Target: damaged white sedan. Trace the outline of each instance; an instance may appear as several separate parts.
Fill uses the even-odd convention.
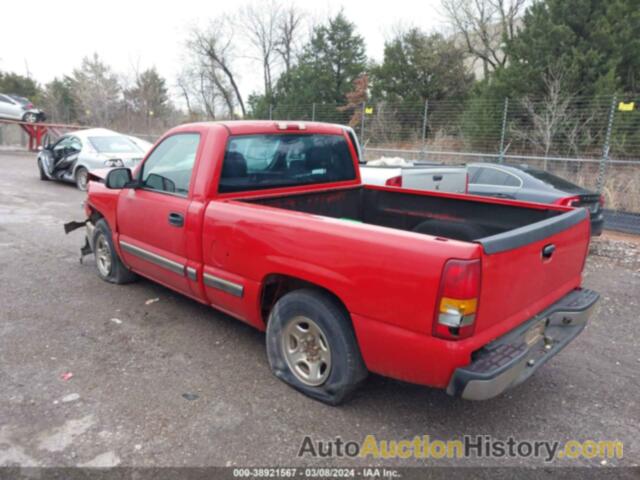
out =
[[[137,138],[124,135],[108,129],[97,128],[71,132],[64,135],[55,142],[44,147],[38,154],[37,163],[41,180],[57,180],[75,183],[80,190],[86,190],[89,170],[119,167],[133,168],[139,164],[151,148],[153,144]]]

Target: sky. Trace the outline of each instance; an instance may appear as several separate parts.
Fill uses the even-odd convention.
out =
[[[193,26],[204,26],[208,20],[221,13],[230,13],[248,1],[188,0],[155,2],[130,0],[83,0],[32,0],[28,2],[12,1],[4,5],[0,33],[0,71],[11,71],[30,76],[42,84],[70,72],[81,63],[82,58],[96,53],[124,79],[131,78],[135,69],[141,70],[153,66],[166,78],[169,86],[174,86],[183,63],[186,37]],[[356,24],[359,32],[365,39],[368,56],[379,61],[383,54],[384,42],[398,26],[416,26],[428,31],[444,29],[444,22],[440,13],[439,0],[320,0],[314,1],[288,0],[305,12],[310,21],[323,21],[343,9],[347,17]],[[248,60],[240,61],[238,76],[243,97],[261,89],[261,75],[256,75],[256,66]],[[259,5],[264,2],[253,0],[252,4]]]

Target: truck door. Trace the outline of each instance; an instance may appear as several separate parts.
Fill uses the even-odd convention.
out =
[[[122,256],[126,264],[138,272],[160,283],[192,296],[187,275],[186,263],[187,259],[186,234],[189,224],[195,220],[188,217],[191,179],[200,140],[199,133],[178,133],[164,139],[152,152],[142,166],[138,175],[140,186],[134,189],[124,189],[120,195],[117,208],[118,240]]]

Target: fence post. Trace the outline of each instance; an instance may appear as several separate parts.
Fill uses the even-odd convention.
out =
[[[315,101],[312,105],[312,121],[315,121],[316,111],[316,105]]]
[[[504,150],[504,146],[506,131],[506,127],[509,101],[508,97],[505,97],[504,104],[502,123],[501,132],[500,146],[499,159],[499,163],[504,163],[504,156],[505,152]]]
[[[426,144],[427,131],[428,113],[428,99],[426,99],[424,105],[423,119],[422,126],[422,155],[425,156]]]
[[[363,151],[363,156],[364,154],[364,147],[365,143],[364,138],[365,122],[366,102],[362,102],[361,118],[360,133],[360,144]]]
[[[601,192],[604,186],[606,172],[609,161],[610,142],[615,115],[617,101],[617,97],[614,93],[610,107],[610,108],[606,133],[603,147],[602,156],[600,161],[597,182],[597,191]]]
[[[273,106],[271,103],[269,106],[269,120],[272,120]]]

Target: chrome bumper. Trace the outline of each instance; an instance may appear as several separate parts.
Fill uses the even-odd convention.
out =
[[[586,289],[575,289],[550,307],[519,327],[475,352],[473,362],[469,365],[455,370],[447,388],[447,393],[470,400],[482,400],[494,397],[526,380],[542,365],[565,347],[583,330],[599,299],[599,293]]]

